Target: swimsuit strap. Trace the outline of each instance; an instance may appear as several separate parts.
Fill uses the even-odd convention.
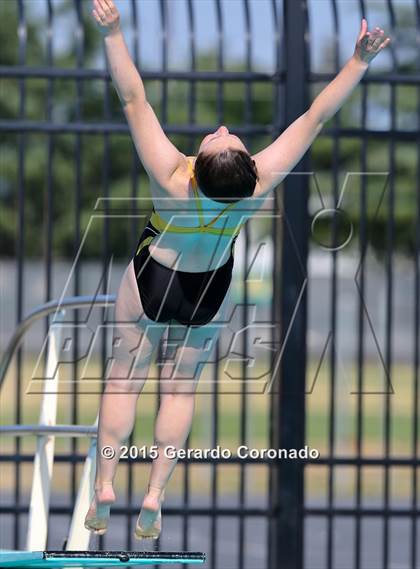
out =
[[[200,227],[204,227],[203,211],[202,206],[201,200],[198,193],[198,185],[195,176],[194,169],[192,163],[190,159],[188,159],[188,163],[190,176],[190,180],[194,195],[196,201]]]
[[[233,203],[228,204],[224,209],[220,211],[218,215],[211,220],[211,221],[206,224],[205,223],[205,227],[209,227],[215,223],[222,214],[223,214],[229,209],[234,206],[236,202],[231,202]]]
[[[153,226],[158,232],[167,231],[177,233],[209,233],[213,234],[234,236],[239,233],[243,223],[238,226],[232,227],[215,228],[207,225],[191,226],[180,226],[170,223],[163,219],[157,211],[153,210],[150,217],[150,221]]]

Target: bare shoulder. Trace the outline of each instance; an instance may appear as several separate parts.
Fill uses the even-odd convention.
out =
[[[188,156],[182,155],[184,159],[180,163],[179,167],[175,171],[172,176],[170,182],[174,192],[179,196],[181,193],[183,197],[187,194],[189,182],[191,175],[191,169],[195,161],[196,156]]]
[[[255,190],[253,196],[255,198],[259,198],[264,197],[279,184],[279,180],[267,169],[267,166],[258,154],[251,156],[255,163],[258,175],[258,179]]]
[[[165,187],[163,187],[154,180],[151,180],[151,188],[152,194],[170,196],[176,198],[185,198],[188,194],[188,186],[190,175],[189,159],[193,162],[196,158],[183,155],[184,159],[180,161],[178,168],[174,172],[169,180],[165,183]]]

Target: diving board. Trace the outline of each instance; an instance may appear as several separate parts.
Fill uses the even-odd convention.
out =
[[[43,568],[52,567],[56,568],[63,567],[131,567],[155,564],[192,563],[204,563],[206,557],[204,553],[198,552],[125,551],[68,551],[57,551],[53,550],[45,551],[31,551],[1,550],[0,555],[0,567]]]

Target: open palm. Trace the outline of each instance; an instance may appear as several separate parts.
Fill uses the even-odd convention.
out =
[[[357,40],[355,50],[355,55],[362,61],[369,64],[378,54],[379,52],[390,44],[391,40],[390,38],[386,36],[384,30],[378,26],[372,31],[368,31],[367,19],[363,18],[361,24],[361,28]]]

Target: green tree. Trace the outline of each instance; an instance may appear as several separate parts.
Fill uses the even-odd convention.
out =
[[[1,149],[0,190],[2,209],[0,217],[0,237],[3,255],[13,255],[18,231],[18,216],[19,146],[24,139],[25,255],[37,256],[43,255],[48,199],[48,145],[51,140],[52,158],[52,221],[53,255],[72,257],[77,243],[92,214],[96,202],[104,193],[104,175],[109,179],[108,195],[114,198],[126,198],[135,195],[144,198],[145,214],[151,208],[147,178],[134,152],[129,134],[87,134],[30,132],[23,136],[18,133],[0,132]],[[53,80],[32,78],[25,80],[25,110],[23,119],[19,116],[21,80],[2,77],[0,88],[0,111],[3,119],[36,121],[42,124],[48,120],[48,96],[51,87],[51,122],[71,125],[76,122],[89,123],[126,123],[113,85],[100,80],[85,79],[78,81],[64,78]],[[398,142],[395,168],[396,190],[396,244],[400,249],[414,253],[415,146],[411,144]],[[246,86],[238,82],[227,82],[221,87],[224,106],[224,122],[230,125],[241,125],[247,119],[254,124],[271,124],[276,116],[274,84],[258,83],[251,85],[251,117],[246,116]],[[0,0],[1,16],[0,38],[1,44],[0,65],[18,65],[18,25],[17,2]],[[218,124],[217,102],[218,82],[197,82],[195,90],[195,124],[208,126]],[[331,138],[321,135],[311,148],[312,162],[323,190],[332,193],[333,152]],[[26,66],[47,66],[45,22],[28,14]],[[167,125],[187,125],[189,120],[187,103],[190,86],[186,81],[168,81]],[[109,249],[117,256],[128,257],[127,244],[133,231],[139,235],[143,224],[116,218],[108,222],[110,234]],[[83,24],[83,67],[94,68],[102,48],[102,40],[92,18],[85,18]],[[360,169],[360,139],[341,139],[339,173]],[[414,88],[398,86],[398,120],[412,125],[416,115]],[[371,140],[368,146],[368,167],[388,169],[388,142]],[[86,255],[97,257],[104,251],[103,223],[95,223],[83,248]],[[359,120],[360,91],[358,89],[341,111],[342,126],[354,126]],[[389,93],[379,85],[370,87],[369,99],[375,106],[375,112],[384,117],[389,115]],[[71,69],[77,65],[77,47],[75,43],[54,56],[53,65],[58,68]],[[384,207],[375,220],[372,242],[379,252],[383,249],[387,211]],[[147,94],[158,115],[162,117],[161,81],[145,81]],[[195,152],[199,138],[185,135],[170,135],[173,142],[186,153]],[[198,53],[197,68],[201,70],[217,69],[216,53]],[[352,199],[346,206],[353,223],[357,226],[360,214],[358,204],[359,190],[356,186],[352,191]],[[74,21],[74,3],[67,0],[57,7],[56,16],[67,22]],[[271,141],[268,136],[256,136],[244,141],[253,153]],[[375,198],[381,187],[377,184],[369,188],[369,219],[373,221]],[[404,63],[404,73],[415,73],[415,60],[413,52]],[[262,236],[270,231],[269,223],[258,222],[257,233]],[[320,230],[328,241],[329,221],[322,221]],[[243,63],[228,64],[229,71],[245,70]],[[138,174],[134,188],[132,180],[133,167]],[[104,100],[108,95],[109,111],[106,116]],[[312,94],[312,99],[322,86],[316,85]],[[79,208],[81,225],[77,227],[77,210]],[[79,196],[75,190],[80,179]],[[326,63],[331,54],[326,50]]]

